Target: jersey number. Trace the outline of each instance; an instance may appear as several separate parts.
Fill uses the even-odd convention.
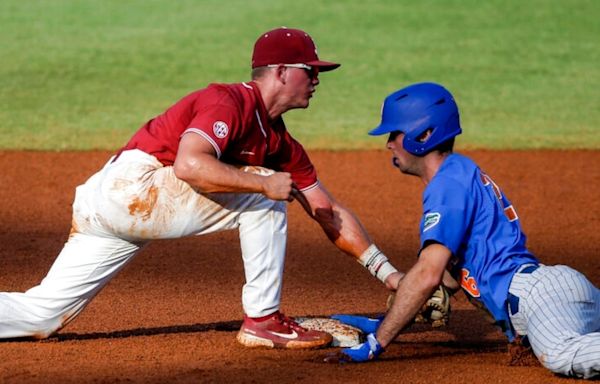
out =
[[[508,205],[507,200],[503,196],[501,191],[497,184],[485,173],[481,172],[481,180],[484,186],[489,186],[490,184],[494,194],[499,201],[503,209],[504,213],[510,222],[517,220],[518,216],[515,209],[514,209],[513,205]]]
[[[470,272],[466,269],[462,267],[461,276],[461,287],[471,295],[471,296],[476,297],[480,297],[480,292],[477,286],[477,284],[474,278],[475,277],[470,276]]]

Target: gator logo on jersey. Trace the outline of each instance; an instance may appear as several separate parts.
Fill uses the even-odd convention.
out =
[[[216,137],[221,139],[226,137],[229,129],[227,124],[225,122],[221,121],[216,121],[213,125],[213,133],[214,133]]]
[[[425,215],[423,227],[423,232],[425,232],[430,229],[432,228],[440,222],[441,214],[436,212],[432,212],[434,213],[428,213]]]

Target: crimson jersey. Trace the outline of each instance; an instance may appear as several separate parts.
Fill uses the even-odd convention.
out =
[[[150,120],[138,130],[122,150],[138,149],[154,156],[164,165],[172,165],[175,160],[180,139],[185,134],[190,133],[199,134],[212,144],[220,160],[226,163],[232,164],[261,166],[278,171],[290,172],[294,182],[300,190],[308,190],[317,184],[316,171],[304,149],[287,131],[282,117],[270,122],[257,86],[251,82],[235,84],[211,84],[206,88],[187,95],[162,114]]]

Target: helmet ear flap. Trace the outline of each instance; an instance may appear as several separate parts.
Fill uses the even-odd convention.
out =
[[[414,130],[405,134],[403,141],[403,146],[406,151],[414,155],[419,156],[425,155],[424,148],[426,145],[428,140],[430,140],[434,131],[434,127],[428,127],[424,129]]]
[[[435,128],[433,127],[429,127],[426,129],[419,135],[415,138],[417,142],[424,144],[433,136],[433,133]]]

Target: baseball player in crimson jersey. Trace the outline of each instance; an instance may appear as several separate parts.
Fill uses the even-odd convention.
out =
[[[451,94],[442,86],[432,83],[418,83],[394,92],[384,100],[381,124],[369,133],[373,135],[390,134],[386,146],[393,154],[393,162],[403,173],[419,176],[426,185],[423,197],[423,216],[420,227],[421,247],[418,261],[400,281],[394,302],[383,320],[344,315],[334,317],[370,331],[366,343],[342,351],[344,359],[357,362],[375,359],[409,323],[440,281],[446,269],[459,281],[468,298],[489,312],[511,341],[518,337],[529,343],[541,363],[553,372],[576,377],[590,378],[600,376],[600,290],[592,285],[583,274],[563,265],[545,266],[526,248],[526,241],[516,210],[496,183],[469,158],[452,152],[455,136],[461,133],[457,106]]]
[[[296,199],[321,226],[330,240],[343,251],[351,255],[390,288],[395,287],[401,276],[372,242],[356,217],[333,197],[318,180],[315,169],[304,149],[287,131],[281,115],[294,108],[306,108],[319,82],[319,73],[336,69],[340,64],[319,60],[314,42],[308,34],[298,29],[278,28],[260,35],[255,44],[252,60],[252,81],[235,84],[214,84],[185,96],[162,114],[146,123],[118,153],[98,172],[77,189],[73,209],[73,225],[70,237],[47,275],[40,284],[24,293],[0,293],[0,338],[27,337],[45,338],[68,324],[87,304],[133,257],[149,240],[175,238],[237,228],[239,232],[246,279],[242,294],[244,321],[237,338],[242,345],[293,348],[313,348],[327,345],[332,337],[324,332],[306,330],[279,311],[287,231],[286,202]]]

